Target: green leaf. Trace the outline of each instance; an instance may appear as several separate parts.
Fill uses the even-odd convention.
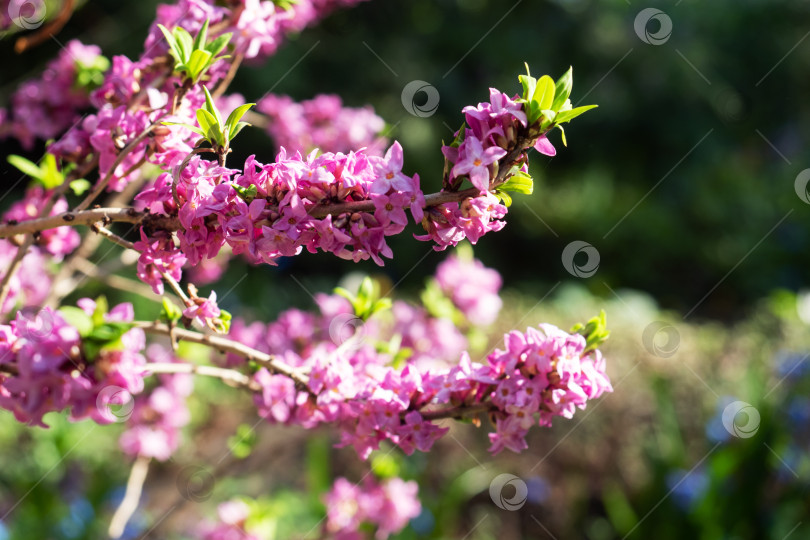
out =
[[[454,148],[458,148],[461,145],[465,138],[466,127],[466,123],[462,123],[462,125],[458,131],[458,135],[454,139],[450,146]]]
[[[519,75],[519,80],[524,88],[523,98],[526,102],[530,102],[534,96],[537,83],[537,79],[531,76],[528,64],[525,63],[527,74],[525,75]]]
[[[566,123],[591,109],[598,107],[598,105],[589,105],[575,108],[568,111],[560,112],[554,121],[558,124]]]
[[[257,186],[253,184],[246,188],[237,184],[233,183],[231,185],[240,197],[249,205],[256,197],[257,193]]]
[[[104,316],[108,313],[109,307],[106,297],[102,295],[96,299],[96,306],[94,311],[92,317],[93,322],[96,327],[100,326],[104,324]]]
[[[94,326],[91,317],[83,310],[74,306],[62,306],[57,310],[60,314],[69,325],[77,329],[81,337],[87,337],[93,330]]]
[[[9,155],[7,159],[8,163],[15,167],[26,175],[34,179],[40,180],[42,176],[42,172],[38,165],[23,157],[18,155]]]
[[[599,315],[590,319],[587,324],[577,324],[572,328],[571,332],[576,332],[582,334],[586,339],[586,346],[585,351],[596,350],[609,336],[611,332],[607,330],[606,315],[605,310],[601,310]]]
[[[180,57],[177,61],[184,64],[188,64],[193,50],[193,41],[190,34],[183,28],[178,26],[174,28],[174,35]]]
[[[194,40],[193,45],[193,50],[204,49],[207,42],[207,38],[209,23],[209,19],[206,19],[203,24],[200,30],[197,34]]]
[[[222,51],[227,45],[232,37],[232,33],[227,33],[221,35],[215,39],[209,44],[204,48],[214,57]]]
[[[170,323],[179,321],[182,317],[182,310],[173,302],[164,296],[162,299],[162,308],[160,318],[165,321]]]
[[[551,108],[556,111],[559,111],[570,96],[572,89],[573,82],[572,75],[572,67],[571,67],[555,82],[555,96]]]
[[[241,119],[251,107],[255,106],[255,103],[248,103],[238,107],[231,112],[226,120],[224,129],[229,135],[229,139],[233,139],[235,135],[234,132]]]
[[[53,154],[46,153],[40,166],[42,173],[40,180],[43,186],[47,189],[52,189],[61,185],[64,181],[64,175],[58,168],[56,158]]]
[[[205,133],[205,137],[213,144],[224,144],[219,125],[213,115],[204,109],[197,109],[196,116],[201,128]]]
[[[514,173],[511,177],[498,188],[498,190],[503,191],[516,192],[526,194],[533,194],[533,179],[527,174],[521,171],[519,171]]]
[[[175,59],[176,63],[182,63],[185,59],[182,54],[181,50],[178,45],[177,41],[172,33],[170,33],[168,29],[161,24],[158,24],[158,28],[160,29],[163,34],[169,45],[171,54]]]
[[[206,138],[206,133],[200,128],[196,126],[193,126],[189,124],[180,122],[160,122],[164,125],[170,126],[175,125],[181,126],[194,132]]]
[[[187,75],[194,81],[198,81],[206,69],[212,54],[205,50],[197,49],[192,52],[187,63],[188,71]]]
[[[219,126],[223,126],[222,118],[207,88],[203,84],[203,88],[205,96],[205,106],[206,110],[212,114],[216,120],[216,121]]]
[[[540,111],[546,109],[550,109],[554,100],[555,92],[555,84],[551,77],[544,75],[537,81],[537,85],[532,100]]]
[[[241,131],[245,127],[252,125],[246,122],[238,122],[233,128],[229,134],[229,140],[233,140]]]
[[[562,125],[557,124],[555,127],[559,129],[561,133],[561,139],[565,147],[566,146],[567,148],[567,141],[565,131]]]
[[[497,191],[495,194],[501,201],[506,207],[511,207],[512,201],[512,199],[510,195],[509,195],[505,192],[501,191]]]
[[[70,182],[69,186],[75,195],[80,196],[91,188],[91,184],[88,180],[84,179],[78,179]]]

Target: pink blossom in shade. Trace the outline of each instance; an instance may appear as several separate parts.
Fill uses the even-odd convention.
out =
[[[381,486],[386,504],[383,505],[382,511],[378,516],[378,530],[375,538],[383,539],[402,530],[410,520],[418,516],[421,512],[421,504],[418,498],[418,484],[413,481],[405,481],[396,477],[388,480]]]
[[[204,324],[206,319],[215,319],[219,317],[221,312],[216,302],[216,292],[212,290],[208,298],[196,298],[192,300],[193,305],[185,308],[183,312],[183,316],[193,319],[197,318]]]
[[[502,148],[495,146],[484,149],[482,143],[474,137],[467,137],[460,148],[460,158],[453,168],[452,172],[454,176],[468,175],[473,185],[483,193],[489,189],[490,177],[488,166],[506,155],[506,151]]]
[[[379,135],[385,126],[384,120],[378,116],[370,106],[359,108],[344,107],[340,96],[320,94],[309,100],[295,102],[289,97],[270,94],[261,99],[257,104],[256,110],[269,117],[267,131],[277,146],[285,148],[290,151],[308,152],[315,148],[325,152],[346,152],[359,148],[365,148],[368,155],[380,155],[387,140]]]
[[[127,421],[127,428],[119,439],[119,445],[126,454],[134,456],[138,455],[164,461],[169,459],[180,443],[180,429],[190,421],[190,414],[185,402],[193,388],[193,378],[187,374],[162,374],[159,378],[160,384],[149,393],[136,396],[131,416]],[[169,351],[156,343],[147,347],[146,356],[150,363],[171,363],[180,361]]]
[[[535,142],[534,147],[539,153],[552,157],[556,155],[556,150],[552,144],[548,139],[547,136],[543,135]]]
[[[271,375],[266,368],[262,368],[253,376],[253,380],[259,384],[261,391],[254,394],[254,401],[261,416],[272,422],[285,423],[290,419],[292,410],[295,405],[296,391],[294,383],[291,378],[281,375]]]
[[[472,324],[483,326],[493,323],[497,318],[503,302],[498,295],[502,282],[500,275],[497,271],[486,267],[477,259],[467,260],[451,255],[436,268],[436,279],[441,289]]]
[[[490,88],[490,104],[484,103],[480,104],[476,107],[470,106],[465,107],[462,111],[468,118],[474,118],[481,122],[498,121],[502,116],[510,115],[520,122],[525,127],[527,124],[527,118],[526,114],[523,110],[521,104],[511,99],[506,95],[494,88]]]
[[[206,523],[202,525],[196,533],[195,537],[205,540],[260,540],[259,537],[245,531],[245,524],[250,514],[250,507],[243,500],[231,500],[218,505],[217,510],[218,523]]]
[[[415,222],[420,223],[424,216],[424,210],[426,203],[423,193],[420,188],[420,179],[418,174],[414,174],[412,181],[412,185],[411,189],[408,193],[410,194],[410,202],[409,207]]]
[[[360,531],[365,523],[377,528],[374,538],[383,540],[405,528],[410,520],[419,515],[421,511],[421,505],[417,497],[418,487],[416,482],[393,478],[380,483],[370,477],[366,477],[361,486],[353,484],[343,477],[336,479],[331,489],[324,497],[327,512],[325,529],[326,533],[343,540],[364,538]]]
[[[43,140],[56,138],[80,119],[80,111],[89,105],[89,98],[87,90],[76,85],[77,64],[92,65],[101,52],[97,46],[83,44],[76,40],[70,40],[47,66],[40,77],[22,83],[12,96],[7,118],[0,130],[17,139],[25,149],[31,149],[36,139]]]
[[[57,227],[40,232],[37,245],[52,256],[56,262],[61,261],[64,256],[72,252],[78,245],[80,241],[80,234],[71,227]],[[43,207],[52,193],[52,190],[46,190],[40,186],[35,186],[26,190],[24,198],[13,203],[9,209],[3,214],[2,221],[7,222],[14,221],[21,222],[39,217]],[[65,197],[59,197],[48,214],[52,216],[63,213],[69,209]]]
[[[503,419],[496,420],[496,429],[495,433],[490,433],[489,438],[491,445],[488,450],[494,455],[496,455],[506,448],[516,453],[520,453],[528,447],[525,438],[528,430],[521,426],[520,420],[512,415]]]
[[[412,411],[405,416],[405,422],[398,431],[399,445],[402,450],[408,455],[412,454],[415,449],[425,452],[429,451],[435,442],[450,430],[447,428],[441,428],[428,421],[424,421],[421,414],[416,411]]]
[[[401,191],[410,191],[412,188],[412,182],[410,178],[401,172],[404,162],[403,150],[398,141],[395,141],[387,151],[384,158],[371,156],[369,159],[373,166],[376,177],[371,187],[371,193],[382,194],[388,193],[390,190]]]

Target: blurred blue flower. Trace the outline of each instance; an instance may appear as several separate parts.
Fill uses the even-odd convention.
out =
[[[798,396],[792,398],[788,404],[787,417],[793,428],[798,430],[805,431],[810,427],[810,398],[802,396]]]
[[[547,501],[551,493],[550,487],[547,481],[541,477],[537,476],[534,476],[529,478],[526,482],[528,490],[528,501],[536,505],[540,505]]]
[[[715,414],[709,420],[706,425],[705,430],[706,437],[713,443],[726,442],[731,438],[731,434],[726,429],[723,424],[722,417],[724,411],[727,406],[737,400],[732,396],[722,396],[717,402]]]
[[[810,372],[810,352],[780,351],[775,355],[774,361],[776,365],[777,375],[780,377],[787,377],[791,380],[799,380]]]
[[[74,538],[81,536],[85,531],[88,524],[93,518],[95,514],[93,507],[87,499],[83,498],[77,498],[70,503],[69,510],[69,514],[60,521],[59,527],[65,537]]]
[[[684,511],[688,511],[703,498],[707,490],[709,483],[708,479],[704,471],[697,469],[690,473],[682,468],[668,473],[666,480],[667,485],[672,492],[672,497],[676,505]]]
[[[8,530],[5,525],[1,520],[0,523],[0,540],[9,540],[10,538],[10,534],[9,536]]]
[[[427,535],[431,533],[435,526],[435,518],[428,508],[423,507],[419,515],[411,520],[410,523],[411,528],[419,535]]]

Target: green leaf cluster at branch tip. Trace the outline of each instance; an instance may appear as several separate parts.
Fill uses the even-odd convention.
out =
[[[171,33],[162,25],[158,25],[169,45],[171,54],[175,61],[174,71],[181,73],[193,84],[198,83],[210,67],[218,60],[229,58],[229,55],[217,56],[228,44],[232,36],[231,32],[222,35],[207,43],[209,20],[206,19],[198,34],[193,39],[187,30],[181,27],[175,27]]]
[[[526,65],[527,74],[518,76],[525,92],[520,102],[524,103],[530,125],[540,122],[541,130],[545,131],[556,127],[561,131],[563,144],[567,146],[564,130],[561,125],[598,106],[596,105],[589,105],[573,108],[569,98],[572,90],[573,84],[572,67],[555,82],[550,76],[544,75],[539,80],[531,76],[528,65]]]
[[[594,350],[600,347],[600,345],[608,339],[611,332],[607,330],[606,315],[605,310],[601,310],[599,316],[593,317],[584,325],[580,323],[576,324],[571,330],[572,333],[576,332],[582,335],[586,338],[586,351]]]
[[[380,298],[380,283],[366,276],[362,282],[356,295],[341,286],[334,289],[335,293],[347,299],[351,304],[357,317],[364,321],[368,320],[372,315],[383,310],[390,309],[392,304],[390,298]]]
[[[230,113],[224,122],[207,88],[203,86],[206,100],[203,108],[197,109],[196,116],[199,127],[182,123],[168,122],[163,122],[164,125],[180,125],[202,136],[218,153],[227,151],[231,142],[242,129],[250,124],[240,120],[255,103],[249,103],[239,106]]]

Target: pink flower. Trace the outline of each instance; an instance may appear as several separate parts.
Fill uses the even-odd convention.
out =
[[[372,163],[376,177],[371,187],[371,192],[378,194],[386,194],[391,190],[407,192],[412,191],[412,182],[410,178],[401,172],[404,162],[403,151],[401,146],[398,141],[395,141],[386,153],[384,158],[371,156],[368,160]]]
[[[488,166],[506,155],[506,151],[502,148],[495,146],[490,147],[485,150],[481,142],[476,137],[468,136],[460,148],[460,154],[461,158],[452,169],[453,176],[469,175],[471,183],[483,193],[489,189],[490,177]]]
[[[219,317],[221,312],[216,302],[216,292],[212,290],[208,299],[196,298],[193,300],[194,304],[188,307],[183,311],[183,315],[191,319],[198,319],[205,324],[205,319],[215,319]]]

